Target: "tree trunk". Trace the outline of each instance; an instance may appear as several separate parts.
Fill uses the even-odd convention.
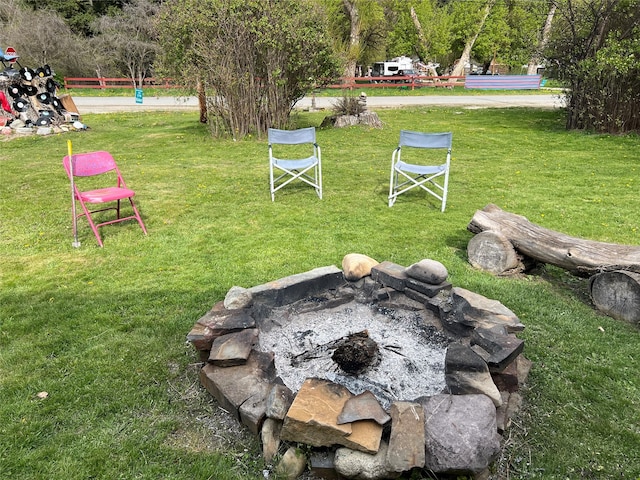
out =
[[[640,323],[640,274],[627,271],[615,271],[611,272],[604,272],[596,275],[590,279],[590,291],[593,302],[597,309],[609,316],[634,323]]]
[[[208,122],[208,113],[207,108],[206,93],[203,82],[200,80],[198,80],[196,85],[198,97],[200,115],[199,119],[200,123],[207,124]]]
[[[471,51],[478,37],[484,26],[485,21],[489,15],[496,0],[489,0],[486,4],[483,16],[474,35],[469,38],[466,43],[460,58],[452,71],[451,76],[463,76],[465,64],[469,62]]]
[[[354,0],[343,0],[343,4],[349,15],[350,21],[350,30],[349,45],[347,63],[345,67],[345,72],[344,77],[347,78],[355,77],[358,52],[360,48],[361,27],[358,9]]]
[[[573,237],[541,227],[532,223],[524,217],[504,211],[495,205],[489,204],[482,210],[477,210],[466,229],[474,233],[487,231],[498,232],[508,239],[518,252],[537,261],[558,266],[578,275],[588,276],[607,271],[626,270],[640,273],[640,247],[585,240]]]
[[[413,6],[411,6],[410,11],[410,15],[417,32],[418,40],[420,44],[419,50],[425,53],[429,51],[428,42],[425,36],[421,23]],[[424,56],[420,59],[423,60]]]
[[[540,62],[542,58],[544,49],[545,49],[550,37],[551,28],[557,5],[555,1],[551,3],[551,5],[538,43],[534,53],[528,64],[527,75],[533,75],[537,73],[537,66]]]

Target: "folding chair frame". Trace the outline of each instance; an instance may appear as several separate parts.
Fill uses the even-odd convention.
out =
[[[305,129],[291,130],[268,129],[269,139],[268,147],[269,151],[270,177],[270,190],[272,201],[275,201],[275,193],[279,190],[295,180],[300,180],[314,188],[319,198],[322,199],[321,149],[315,138],[315,127],[303,128]],[[300,145],[307,143],[313,145],[313,156],[301,159],[284,159],[276,158],[273,154],[273,145],[277,144],[284,145]],[[284,173],[279,174],[276,169]]]
[[[439,133],[427,133],[407,131],[403,130],[400,134],[400,143],[393,152],[391,166],[390,187],[388,200],[390,208],[400,195],[414,188],[418,187],[441,201],[441,212],[445,212],[448,190],[452,136],[451,132]],[[402,162],[402,147],[407,147],[429,149],[446,149],[446,162],[440,165],[430,166]],[[435,181],[440,177],[444,177],[442,182]]]
[[[73,177],[86,177],[102,175],[114,171],[117,179],[116,186],[84,191],[80,190],[75,182],[73,182],[75,199],[79,202],[83,212],[76,214],[74,222],[81,217],[86,217],[89,224],[100,246],[104,247],[98,228],[103,226],[135,219],[139,224],[146,236],[147,231],[133,200],[136,193],[128,188],[113,157],[107,152],[102,151],[72,155],[73,165]],[[115,219],[99,223],[94,222],[92,214],[113,210],[117,213]],[[124,198],[128,200],[133,211],[133,215],[121,217],[121,202]],[[68,176],[72,180],[72,166],[68,156],[64,156],[63,164]],[[115,203],[114,205],[92,210],[86,204],[106,204]],[[82,165],[85,161],[91,164],[90,166]]]

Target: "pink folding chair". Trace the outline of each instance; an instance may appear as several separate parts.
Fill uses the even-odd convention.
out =
[[[79,217],[86,216],[101,248],[103,244],[97,227],[134,219],[137,220],[145,235],[147,231],[133,200],[135,192],[127,187],[123,178],[111,154],[105,151],[94,152],[68,155],[63,158],[63,165],[71,182],[75,198],[81,206],[83,212],[76,214],[74,209],[74,234],[77,240],[76,222]],[[106,175],[99,178],[113,182],[115,173],[116,185],[104,188],[100,188],[82,191],[75,181],[76,177],[92,177],[100,175]],[[116,210],[116,219],[95,224],[91,214],[110,210]],[[128,199],[133,210],[133,215],[121,218],[121,209],[120,200]],[[115,204],[91,211],[86,204],[105,204],[115,202]]]

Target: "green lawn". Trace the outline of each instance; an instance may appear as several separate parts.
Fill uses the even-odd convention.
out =
[[[618,137],[565,131],[563,112],[517,108],[507,109],[418,108],[379,111],[383,130],[358,128],[318,130],[318,140],[323,150],[324,198],[320,201],[310,187],[287,187],[270,202],[266,140],[253,138],[238,142],[211,138],[195,112],[101,115],[83,115],[89,131],[0,141],[0,479],[214,478],[219,479],[263,478],[257,441],[211,428],[207,418],[222,413],[197,384],[197,356],[184,339],[194,323],[234,285],[248,287],[321,266],[340,265],[344,254],[356,252],[406,265],[429,257],[446,264],[453,284],[496,299],[514,311],[525,325],[525,353],[533,362],[524,408],[510,431],[500,469],[516,479],[639,479],[640,471],[640,328],[595,313],[588,301],[585,282],[550,266],[534,276],[501,279],[472,269],[466,261],[466,246],[471,234],[465,229],[474,212],[491,202],[543,226],[577,237],[626,244],[640,245],[640,137]],[[135,222],[102,228],[105,249],[100,249],[85,222],[80,222],[81,249],[72,248],[70,189],[60,161],[71,138],[76,152],[104,149],[113,153],[136,197],[150,235],[145,237]],[[449,203],[443,215],[434,201],[419,193],[403,195],[391,209],[387,205],[390,158],[401,128],[428,131],[453,130],[453,153]],[[296,115],[297,126],[320,125],[324,113]]]

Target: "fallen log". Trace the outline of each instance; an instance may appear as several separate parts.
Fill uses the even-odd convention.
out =
[[[526,259],[558,266],[580,276],[591,276],[589,287],[594,307],[611,317],[640,324],[640,247],[593,241],[573,237],[544,228],[529,221],[525,217],[504,211],[490,203],[483,210],[476,211],[466,229],[477,234],[469,243],[468,252],[469,262],[477,268],[503,275],[521,271],[526,267]]]
[[[518,252],[539,262],[555,265],[565,269],[576,275],[588,276],[607,271],[624,270],[640,273],[640,247],[587,240],[569,236],[540,226],[531,222],[525,217],[504,211],[495,205],[489,204],[484,209],[476,211],[467,228],[470,232],[477,233],[488,231],[496,232],[507,238]],[[472,264],[475,259],[469,259]]]

